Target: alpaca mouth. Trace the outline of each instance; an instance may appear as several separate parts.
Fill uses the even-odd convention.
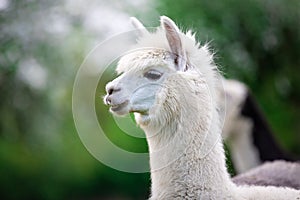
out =
[[[121,109],[128,105],[129,101],[127,100],[123,102],[124,103],[113,105],[111,105],[111,111],[116,112],[120,111]]]

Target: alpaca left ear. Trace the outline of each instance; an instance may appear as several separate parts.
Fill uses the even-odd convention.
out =
[[[149,33],[145,27],[138,19],[134,17],[130,17],[131,24],[138,30],[138,35],[141,37]]]
[[[165,16],[161,16],[161,25],[165,31],[167,40],[170,47],[171,51],[174,55],[174,60],[176,67],[177,70],[180,71],[186,71],[187,69],[186,64],[186,56],[185,52],[183,48],[179,30],[175,23],[169,18]]]

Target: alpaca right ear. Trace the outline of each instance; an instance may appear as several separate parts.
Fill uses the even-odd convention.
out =
[[[186,55],[184,50],[183,47],[182,42],[180,37],[180,33],[178,28],[174,22],[169,18],[165,16],[161,16],[161,25],[165,31],[166,35],[171,51],[174,55],[175,56],[174,60],[176,67],[177,70],[182,71],[186,71],[187,69]]]
[[[144,35],[149,33],[145,27],[138,19],[134,17],[130,17],[131,24],[132,24],[134,28],[138,30],[139,37],[140,36],[144,36]]]

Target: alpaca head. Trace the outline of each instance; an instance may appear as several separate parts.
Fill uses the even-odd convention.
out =
[[[212,56],[204,46],[200,48],[198,43],[196,43],[194,37],[190,33],[184,34],[181,32],[172,20],[166,17],[161,17],[161,26],[156,33],[148,33],[141,23],[134,19],[133,23],[137,28],[142,29],[140,33],[142,36],[138,42],[136,50],[129,53],[121,58],[117,67],[117,72],[121,75],[106,85],[106,90],[107,94],[104,99],[105,103],[110,106],[110,110],[113,114],[120,115],[124,115],[133,112],[136,114],[137,122],[144,125],[148,123],[151,118],[149,115],[165,113],[167,115],[174,114],[178,114],[179,104],[183,104],[180,99],[184,99],[187,101],[197,94],[197,95],[202,93],[209,94],[208,88],[212,86],[214,81],[215,69],[212,63]],[[164,116],[164,119],[170,119],[175,116]],[[194,67],[192,62],[196,62],[198,67]],[[183,90],[181,94],[177,94],[179,90]],[[184,96],[185,93],[190,96]],[[172,91],[175,86],[176,90]],[[161,106],[166,105],[168,108]],[[189,79],[189,83],[185,82]]]
[[[173,65],[172,67],[172,59],[170,54],[166,51],[162,49],[142,49],[128,54],[120,59],[117,70],[122,74],[111,82],[106,85],[106,90],[107,94],[104,102],[111,106],[110,110],[113,114],[122,115],[132,112],[140,113],[146,115],[151,107],[153,106],[155,100],[155,96],[162,87],[167,77],[178,72]],[[129,69],[120,69],[126,67]]]

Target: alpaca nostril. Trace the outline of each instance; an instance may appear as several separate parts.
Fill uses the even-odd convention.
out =
[[[114,91],[113,88],[111,88],[108,90],[108,94],[111,95],[113,92]]]
[[[116,88],[118,89],[112,87],[108,89],[107,93],[110,95],[114,93],[115,92],[117,92],[121,90],[120,88]]]

